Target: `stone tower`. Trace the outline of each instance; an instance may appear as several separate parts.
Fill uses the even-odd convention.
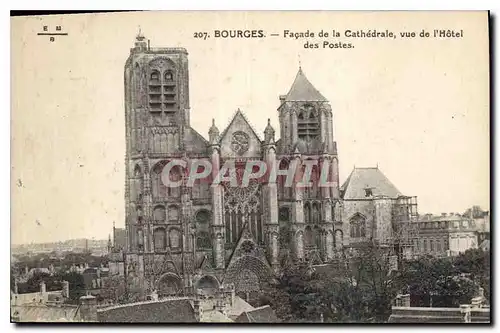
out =
[[[312,162],[312,186],[308,187],[295,186],[290,198],[291,213],[290,230],[292,234],[292,246],[295,256],[300,259],[306,256],[317,256],[319,260],[329,260],[333,255],[335,240],[335,224],[341,225],[341,221],[335,217],[335,206],[340,207],[338,171],[338,157],[336,147],[336,143],[333,139],[333,127],[332,110],[329,102],[309,81],[300,67],[288,94],[280,96],[279,116],[281,133],[280,150],[282,156],[288,156],[290,164],[303,165]],[[319,185],[321,176],[323,183],[331,183],[328,187]]]
[[[149,48],[149,41],[140,33],[136,36],[135,47],[131,49],[125,65],[125,106],[126,128],[126,219],[128,234],[128,252],[152,251],[154,247],[152,235],[154,231],[152,224],[166,217],[164,207],[155,207],[155,203],[163,200],[167,193],[153,193],[150,184],[159,179],[150,179],[151,171],[157,167],[161,174],[159,161],[179,155],[184,149],[184,133],[189,124],[189,96],[187,51],[182,48]]]

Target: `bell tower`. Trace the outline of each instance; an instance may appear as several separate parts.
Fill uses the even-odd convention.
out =
[[[291,205],[292,211],[292,219],[290,228],[293,234],[293,252],[297,259],[316,257],[326,261],[332,259],[334,244],[334,217],[332,213],[333,203],[339,200],[338,159],[336,147],[336,143],[333,139],[333,124],[332,109],[329,101],[310,83],[300,66],[294,81],[288,93],[280,96],[279,116],[281,133],[280,148],[281,154],[297,165],[301,165],[303,171],[305,163],[312,161],[316,163],[311,172],[311,187],[303,187],[294,185]],[[322,182],[329,183],[328,187],[321,185]]]
[[[149,224],[154,222],[153,215],[153,201],[166,200],[153,193],[151,185],[155,167],[160,171],[159,164],[183,152],[185,131],[189,126],[189,89],[188,52],[183,48],[152,48],[148,39],[139,31],[124,67],[126,135],[126,182],[125,186],[126,206],[126,224],[128,235],[128,250],[132,252],[153,251],[153,226]]]

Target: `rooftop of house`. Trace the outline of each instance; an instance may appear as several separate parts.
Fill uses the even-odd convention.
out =
[[[35,305],[11,306],[11,317],[15,318],[19,322],[67,322],[78,321],[80,320],[79,313],[79,307],[75,306],[53,306],[41,304]]]
[[[268,305],[263,306],[250,311],[246,311],[241,314],[236,318],[235,322],[240,322],[240,323],[244,322],[253,323],[275,323],[279,321],[273,309]]]
[[[380,197],[397,198],[403,194],[394,186],[378,167],[360,168],[354,167],[354,168],[349,176],[342,186],[340,190],[344,199],[351,200],[368,199],[372,199],[376,197]]]
[[[192,304],[188,298],[178,298],[178,299],[159,301],[150,301],[127,304],[114,306],[98,310],[97,314],[99,322],[114,323],[165,323],[169,322],[186,323],[197,322]]]

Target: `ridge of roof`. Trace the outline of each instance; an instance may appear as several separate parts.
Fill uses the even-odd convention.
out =
[[[238,115],[241,116],[248,125],[250,128],[252,132],[258,140],[262,143],[262,140],[255,130],[251,123],[248,120],[242,111],[238,108],[231,119],[231,120],[220,135],[219,136],[219,145],[222,141],[222,140],[225,136],[228,130],[232,125]]]

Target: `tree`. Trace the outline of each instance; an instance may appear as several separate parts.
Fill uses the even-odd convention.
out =
[[[490,284],[491,260],[489,251],[483,251],[479,249],[470,249],[455,257],[454,264],[458,272],[469,274],[471,279],[475,281],[478,285],[484,289],[484,295],[488,302],[490,301]]]
[[[58,276],[59,280],[63,281],[67,281],[69,284],[69,297],[66,303],[78,304],[80,297],[86,294],[85,290],[85,286],[84,282],[83,275],[77,272],[70,272],[68,273],[64,273]]]
[[[261,299],[261,305],[268,304],[273,308],[280,319],[286,322],[318,322],[322,317],[325,322],[383,322],[387,320],[391,310],[391,302],[396,292],[396,286],[394,282],[394,274],[391,270],[389,250],[379,248],[373,244],[367,244],[365,248],[360,249],[345,258],[342,264],[337,266],[333,265],[316,267],[310,263],[297,263],[282,268],[283,272],[276,285],[270,285],[265,289],[266,293]]]
[[[490,212],[482,210],[480,206],[475,205],[472,207],[467,209],[462,215],[464,217],[470,218],[472,212],[472,218],[481,218],[487,215]]]
[[[104,300],[110,300],[114,303],[125,303],[127,300],[125,280],[124,276],[114,275],[102,279],[103,286],[100,294]]]
[[[471,299],[477,294],[477,284],[470,278],[458,275],[453,276],[449,276],[441,278],[437,281],[434,290],[435,296],[433,299],[433,306],[438,307],[458,307],[462,304],[469,304]]]

